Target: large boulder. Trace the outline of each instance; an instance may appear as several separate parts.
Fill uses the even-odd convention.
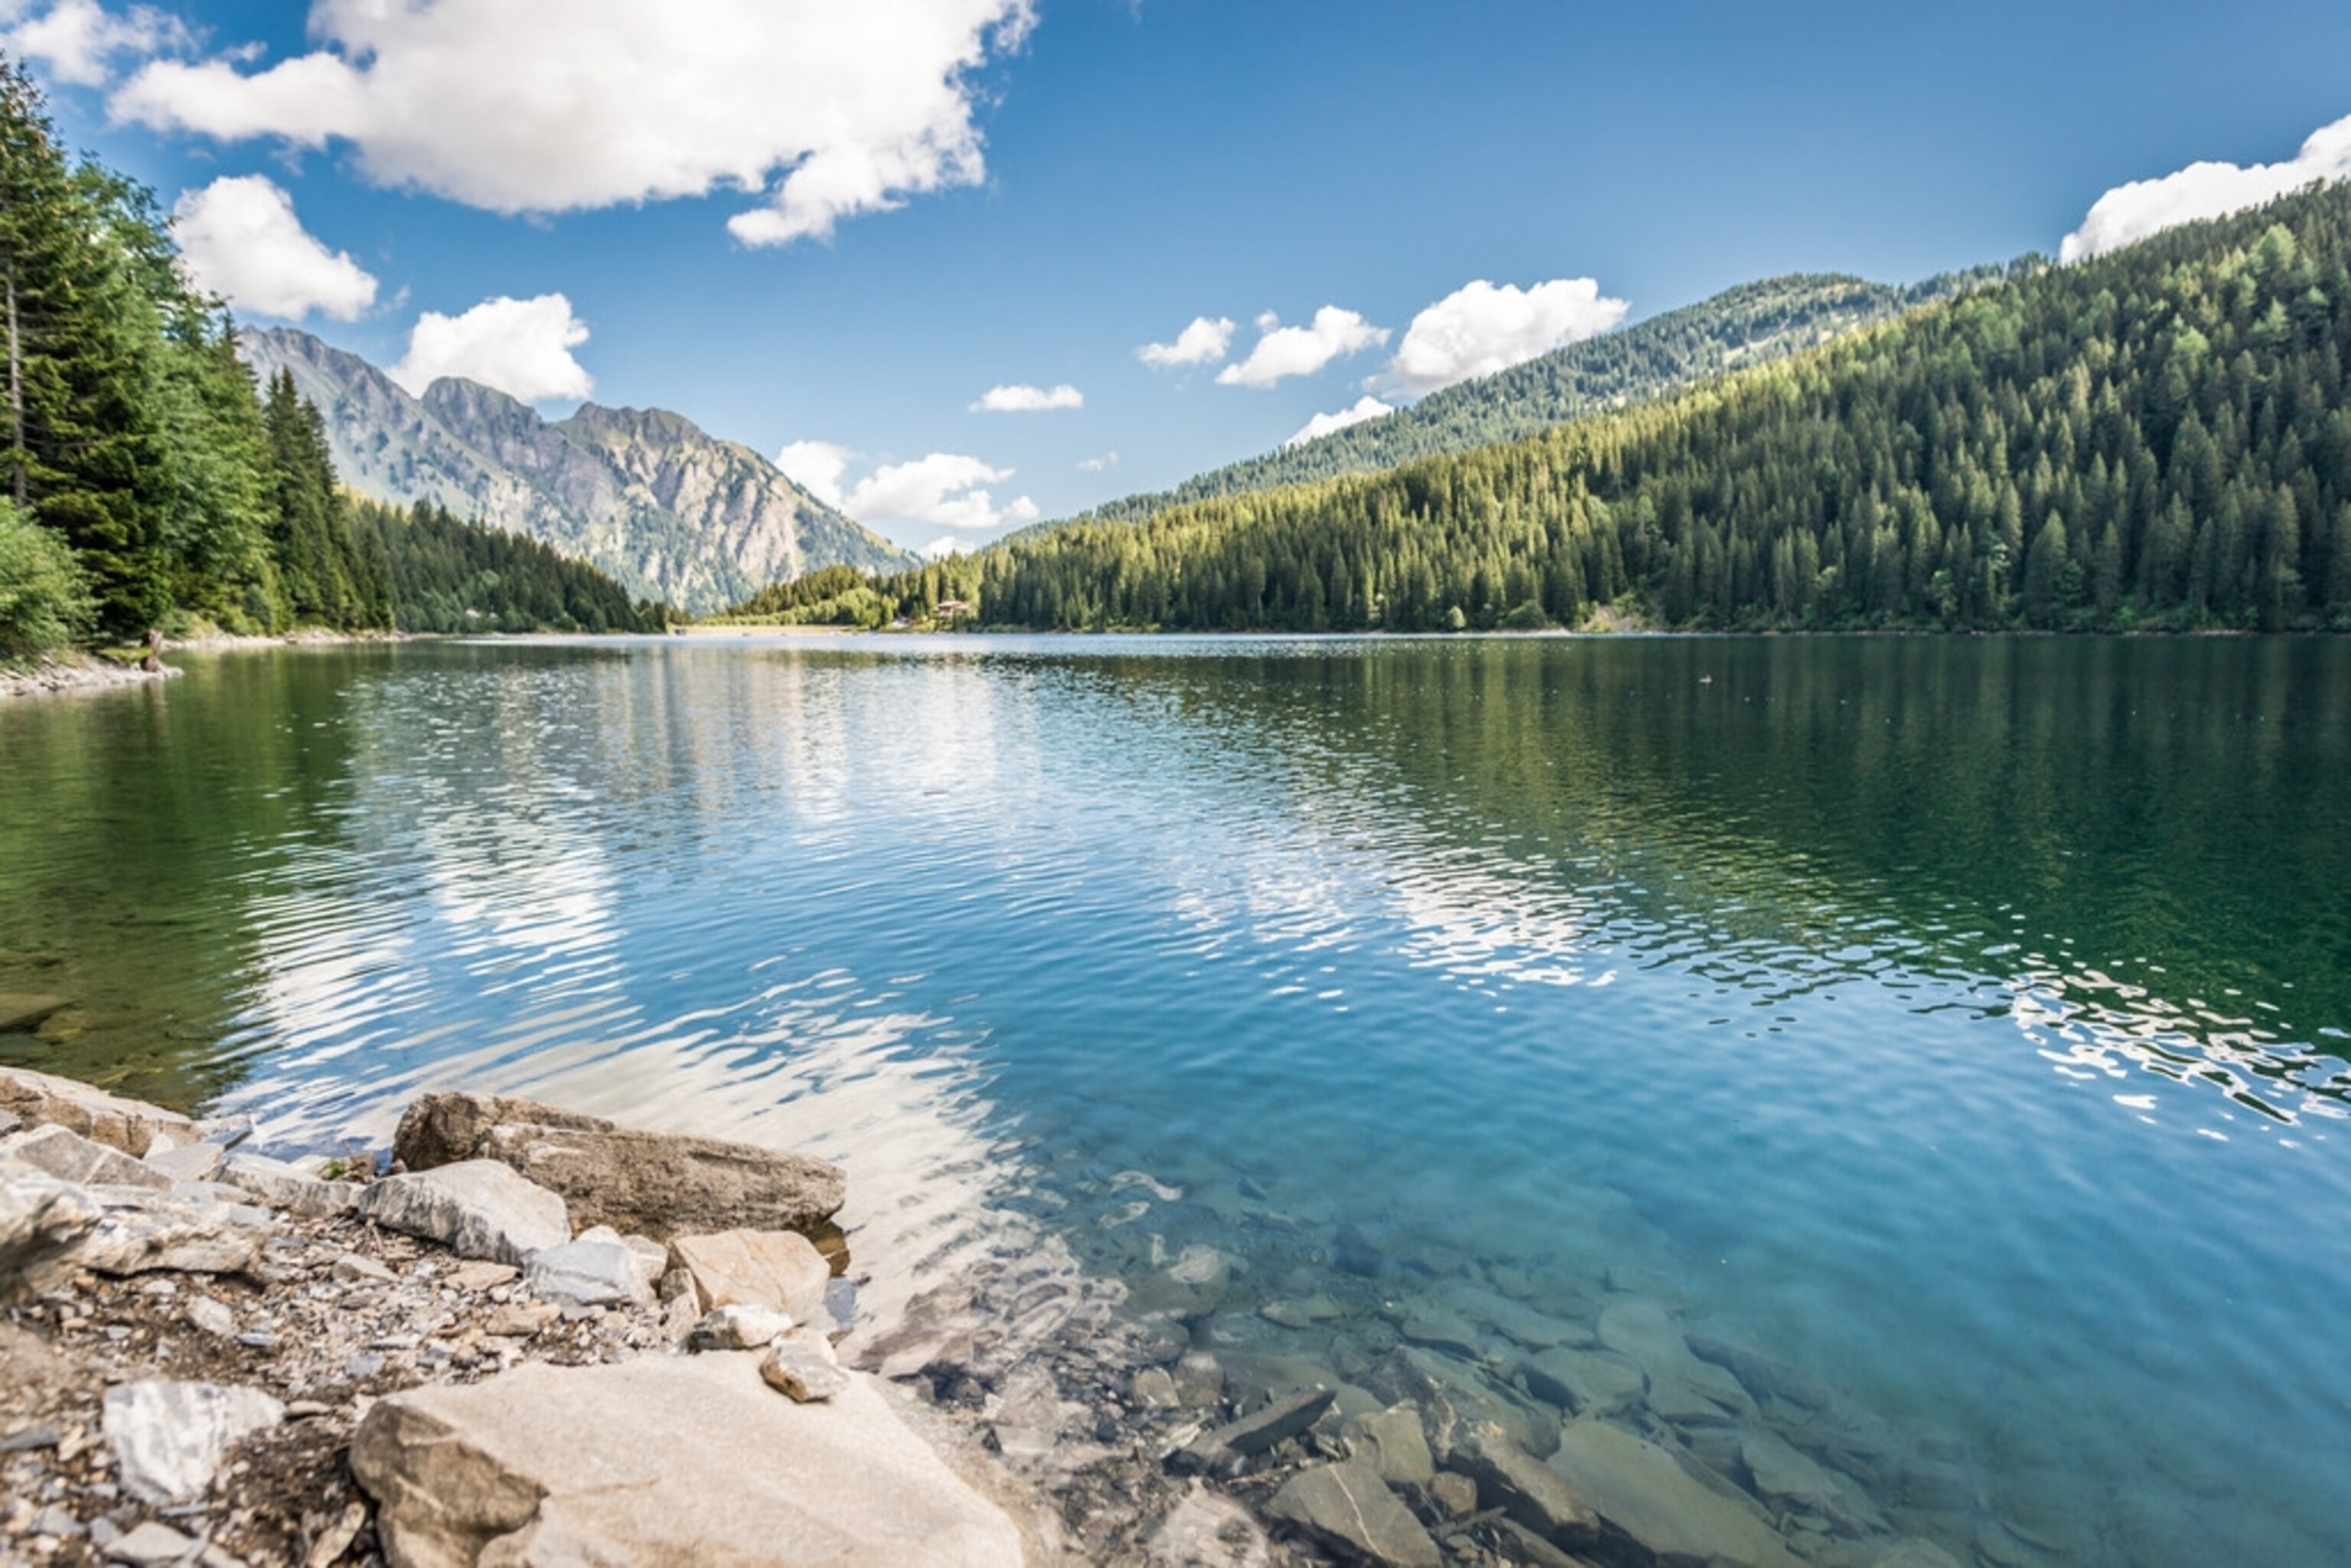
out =
[[[657,1568],[717,1563],[826,1564],[830,1568],[1019,1568],[1022,1539],[1008,1517],[966,1484],[893,1413],[871,1380],[858,1375],[829,1401],[798,1404],[763,1384],[756,1353],[680,1357],[650,1357],[590,1368],[529,1364],[471,1385],[423,1387],[378,1402],[360,1423],[350,1448],[351,1470],[378,1503],[377,1530],[393,1568],[456,1568],[622,1563]]]
[[[519,1267],[536,1251],[569,1242],[571,1230],[564,1199],[495,1160],[474,1160],[382,1179],[367,1186],[359,1212],[384,1228],[442,1243],[461,1258],[485,1259]]]
[[[394,1153],[413,1172],[479,1157],[497,1160],[566,1197],[576,1221],[668,1240],[677,1235],[733,1229],[816,1231],[838,1211],[845,1197],[845,1178],[839,1167],[809,1156],[707,1138],[647,1132],[528,1101],[457,1092],[426,1094],[410,1105],[395,1134]]]
[[[162,1134],[168,1145],[202,1141],[198,1125],[183,1115],[147,1103],[118,1097],[87,1084],[21,1068],[0,1068],[0,1112],[11,1113],[29,1126],[57,1125],[133,1156],[144,1156]]]
[[[1664,1568],[1801,1568],[1798,1561],[1773,1530],[1759,1505],[1729,1497],[1699,1480],[1668,1450],[1604,1421],[1586,1419],[1570,1423],[1548,1465],[1605,1521],[1654,1553]]]

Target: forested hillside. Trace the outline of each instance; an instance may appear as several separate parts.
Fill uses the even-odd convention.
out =
[[[605,576],[542,547],[422,508],[412,516],[355,501],[340,488],[323,418],[282,370],[258,389],[225,310],[187,285],[167,227],[150,193],[92,163],[74,164],[62,153],[37,89],[20,68],[0,61],[0,656],[34,653],[90,637],[133,639],[150,628],[277,632],[299,625],[348,630],[635,630],[661,622]]]
[[[1604,604],[1671,628],[2351,628],[2351,413],[2345,398],[2351,306],[2351,187],[2309,189],[2249,214],[2181,227],[2092,262],[2040,268],[1809,353],[1636,409],[1591,418],[1521,441],[1354,477],[1176,507],[1139,525],[1070,525],[878,585],[899,612],[920,618],[943,596],[970,601],[983,624],[1038,627],[1428,629],[1580,623]]]
[[[1584,414],[1649,400],[1719,374],[1796,353],[1906,310],[2000,279],[2001,268],[1981,268],[1899,287],[1842,276],[1791,275],[1742,285],[1700,302],[1560,350],[1504,371],[1443,389],[1398,412],[1194,477],[1172,491],[1125,497],[1095,508],[1077,520],[1135,521],[1177,505],[1386,468],[1417,458],[1467,451],[1521,437]]]
[[[664,630],[665,616],[658,606],[632,602],[624,588],[598,570],[527,537],[464,521],[428,502],[405,509],[360,498],[352,503],[359,529],[381,541],[389,570],[398,630],[415,632],[649,632]]]

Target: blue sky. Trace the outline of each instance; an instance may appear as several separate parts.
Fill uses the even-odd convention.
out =
[[[1772,273],[1818,268],[1897,281],[2034,249],[2053,254],[2107,191],[2205,161],[2273,165],[2351,113],[2351,5],[2300,3],[1919,5],[1138,0],[858,0],[787,6],[771,0],[323,0],[308,13],[287,4],[0,0],[10,47],[47,80],[66,135],[186,207],[205,262],[254,320],[291,319],[383,365],[470,370],[560,412],[591,377],[597,402],[667,407],[815,475],[889,535],[919,544],[1072,510],[1275,446],[1309,422]],[[2105,208],[2116,236],[2257,188],[2225,172],[2179,181]],[[1220,358],[1155,369],[1136,356],[1198,319],[1233,324]],[[1082,406],[975,413],[994,387],[1074,388]],[[1266,317],[1308,328],[1280,341],[1287,367],[1251,359]]]

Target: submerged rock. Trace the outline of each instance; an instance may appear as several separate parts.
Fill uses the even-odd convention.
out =
[[[1345,1425],[1342,1433],[1356,1448],[1356,1457],[1372,1464],[1384,1479],[1391,1483],[1426,1486],[1434,1479],[1435,1468],[1418,1412],[1412,1406],[1400,1404],[1379,1411],[1352,1417]]]
[[[1249,1458],[1308,1430],[1335,1399],[1335,1394],[1330,1389],[1309,1389],[1274,1402],[1198,1437],[1170,1458],[1171,1469],[1197,1469],[1218,1475],[1238,1475]]]
[[[1192,1489],[1158,1525],[1145,1543],[1146,1562],[1152,1568],[1266,1568],[1270,1562],[1270,1548],[1262,1528],[1246,1508],[1194,1482]]]
[[[1441,1568],[1444,1559],[1437,1544],[1372,1467],[1353,1461],[1319,1466],[1298,1473],[1282,1485],[1269,1505],[1269,1513],[1383,1568]]]
[[[200,1496],[209,1486],[229,1446],[244,1436],[276,1426],[285,1418],[285,1406],[258,1389],[151,1379],[120,1385],[106,1392],[101,1420],[106,1439],[114,1455],[120,1485],[135,1498],[152,1504],[181,1502]]]
[[[1591,1505],[1560,1473],[1531,1456],[1499,1430],[1490,1429],[1471,1435],[1454,1448],[1453,1464],[1478,1480],[1483,1502],[1499,1509],[1552,1545],[1579,1549],[1597,1543],[1600,1522]]]
[[[1559,1348],[1545,1351],[1519,1364],[1519,1373],[1531,1391],[1577,1416],[1608,1414],[1640,1403],[1647,1379],[1637,1366],[1614,1353]]]
[[[134,1157],[144,1155],[162,1133],[172,1132],[176,1141],[198,1141],[196,1124],[188,1118],[151,1104],[119,1097],[86,1084],[21,1068],[0,1068],[0,1108],[29,1126],[56,1125]]]
[[[522,1177],[505,1164],[491,1160],[474,1160],[391,1177],[369,1185],[360,1205],[360,1213],[384,1228],[439,1242],[460,1257],[521,1265],[535,1251],[569,1242],[571,1231],[563,1197]]]
[[[845,1199],[845,1177],[838,1166],[808,1156],[713,1139],[648,1132],[528,1101],[471,1093],[434,1093],[412,1103],[395,1134],[394,1153],[413,1172],[480,1158],[496,1159],[565,1197],[576,1221],[668,1240],[681,1234],[736,1229],[810,1231],[823,1227]]]
[[[1602,1312],[1598,1334],[1603,1344],[1637,1364],[1646,1375],[1648,1405],[1658,1415],[1670,1421],[1722,1421],[1729,1415],[1752,1415],[1753,1400],[1729,1370],[1695,1356],[1669,1315],[1663,1309],[1645,1301],[1614,1302]]]
[[[1009,1519],[953,1473],[890,1409],[870,1382],[854,1377],[829,1402],[801,1405],[763,1385],[755,1354],[646,1358],[596,1367],[525,1366],[471,1385],[425,1387],[378,1402],[360,1422],[351,1445],[351,1469],[380,1506],[376,1522],[388,1559],[404,1564],[624,1563],[667,1568],[719,1563],[906,1564],[908,1568],[1020,1568],[1022,1540]]]
[[[1583,1418],[1566,1427],[1548,1464],[1606,1521],[1625,1532],[1672,1568],[1684,1564],[1720,1564],[1739,1568],[1798,1568],[1799,1562],[1774,1531],[1758,1506],[1735,1501],[1693,1477],[1670,1451],[1605,1422]]]

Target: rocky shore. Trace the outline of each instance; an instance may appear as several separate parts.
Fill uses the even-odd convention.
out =
[[[112,690],[150,684],[180,674],[178,668],[167,665],[158,672],[144,671],[136,664],[123,664],[87,654],[51,654],[26,664],[0,664],[0,699],[85,691]]]
[[[1293,1564],[2020,1568],[2062,1557],[2062,1537],[1990,1514],[1965,1471],[1907,1447],[1799,1371],[1686,1327],[1648,1281],[1596,1279],[1582,1312],[1496,1262],[1406,1270],[1349,1231],[1328,1236],[1238,1194],[1190,1194],[1137,1171],[1109,1178],[1092,1258],[1050,1235],[1006,1249],[882,1322],[859,1306],[845,1238],[830,1224],[847,1190],[841,1170],[794,1154],[635,1130],[554,1107],[473,1093],[428,1094],[409,1106],[389,1152],[285,1162],[253,1152],[246,1124],[199,1121],[37,1073],[0,1069],[0,1555],[8,1563],[398,1564],[744,1562],[944,1564],[1114,1563],[1241,1568]],[[1144,1228],[1196,1208],[1222,1239],[1277,1238],[1311,1268]]]

